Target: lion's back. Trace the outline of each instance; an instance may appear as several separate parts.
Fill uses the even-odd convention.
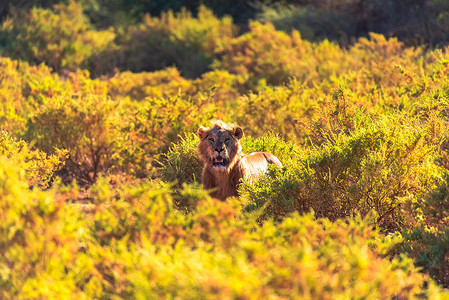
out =
[[[268,164],[275,164],[278,168],[282,168],[282,164],[278,158],[272,154],[267,152],[253,152],[243,157],[240,162],[241,167],[243,170],[243,175],[255,181],[261,174],[265,173],[268,169]]]

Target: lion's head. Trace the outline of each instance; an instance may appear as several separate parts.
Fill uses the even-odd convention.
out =
[[[200,139],[200,143],[198,147],[199,154],[206,165],[215,172],[224,172],[229,171],[242,156],[242,149],[240,144],[240,140],[243,135],[243,130],[238,126],[230,124],[229,125],[219,120],[212,121],[211,126],[207,128],[201,126],[198,131],[197,134]]]

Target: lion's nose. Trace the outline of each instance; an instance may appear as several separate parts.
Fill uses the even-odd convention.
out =
[[[222,146],[221,147],[217,147],[215,150],[219,153],[224,150]]]

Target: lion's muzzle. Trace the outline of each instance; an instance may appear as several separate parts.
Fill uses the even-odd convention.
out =
[[[212,161],[213,165],[214,168],[221,169],[226,169],[226,168],[228,164],[228,160],[219,155],[220,156],[215,157]]]

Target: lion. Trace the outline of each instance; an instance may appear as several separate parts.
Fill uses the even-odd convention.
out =
[[[240,180],[244,178],[251,180],[257,180],[262,174],[268,170],[268,165],[273,164],[282,169],[282,164],[278,158],[271,153],[263,152],[256,152],[244,155],[240,142],[243,135],[243,131],[241,127],[233,124],[227,124],[220,120],[214,120],[208,128],[202,126],[198,129],[197,134],[200,140],[198,147],[198,152],[200,157],[204,163],[202,174],[202,180],[203,188],[207,190],[211,190],[211,196],[223,200],[232,196],[239,196],[237,191]]]

